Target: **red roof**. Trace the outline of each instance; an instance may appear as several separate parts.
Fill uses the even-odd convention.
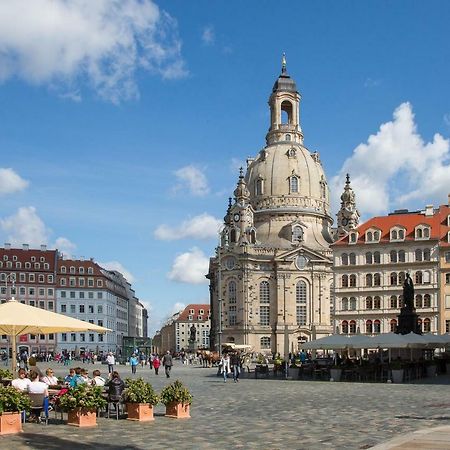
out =
[[[189,304],[180,314],[176,321],[189,321],[189,316],[193,316],[193,321],[205,321],[209,319],[210,311],[210,304]],[[200,315],[203,319],[197,319]],[[200,310],[204,310],[201,315]],[[193,313],[189,312],[193,310]]]

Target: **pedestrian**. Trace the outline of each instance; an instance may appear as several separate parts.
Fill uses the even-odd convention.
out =
[[[106,358],[106,361],[108,365],[108,371],[110,374],[114,371],[115,359],[115,358],[112,352],[109,352]]]
[[[155,375],[158,375],[159,368],[161,363],[159,358],[158,355],[155,355],[153,359],[153,366],[155,373]]]
[[[167,378],[170,378],[170,374],[173,363],[172,355],[171,355],[169,349],[163,357],[162,362],[162,363],[165,369],[165,373]]]
[[[230,367],[230,358],[227,352],[222,357],[220,362],[221,370],[222,375],[223,373],[224,382],[226,382],[228,374],[231,372]]]
[[[136,370],[138,363],[139,363],[138,358],[134,353],[130,358],[129,362],[130,362],[131,367],[132,371],[132,374],[136,374]]]
[[[145,356],[144,352],[141,352],[140,355],[139,359],[140,359],[141,366],[142,368],[146,365],[147,359],[146,354]]]
[[[241,360],[240,356],[238,352],[233,352],[233,353],[230,360],[233,372],[233,378],[234,382],[239,382],[239,378],[241,370]]]

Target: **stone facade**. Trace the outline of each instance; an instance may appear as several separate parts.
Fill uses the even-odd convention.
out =
[[[304,145],[299,112],[300,96],[294,80],[288,75],[283,60],[282,72],[276,81],[269,99],[271,113],[270,127],[266,137],[266,146],[253,158],[248,160],[246,172],[241,171],[234,195],[234,201],[230,200],[216,256],[210,259],[209,274],[212,321],[211,342],[213,348],[225,342],[250,345],[255,351],[288,353],[297,350],[300,342],[329,334],[331,330],[330,307],[330,294],[332,279],[332,253],[329,246],[332,241],[328,186],[318,152],[309,151]]]

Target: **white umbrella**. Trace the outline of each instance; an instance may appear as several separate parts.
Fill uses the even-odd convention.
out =
[[[384,348],[388,349],[393,348],[406,348],[408,345],[408,343],[404,336],[399,334],[393,333],[386,333],[382,334],[377,334],[370,338],[370,346],[367,348]]]
[[[303,343],[300,348],[314,350],[318,349],[329,350],[349,348],[352,348],[351,338],[345,335],[336,334]]]
[[[423,348],[427,346],[429,342],[428,341],[424,336],[416,334],[416,333],[411,332],[402,336],[407,340],[408,346],[408,347],[415,348]]]
[[[434,335],[436,334],[427,334],[422,336],[427,342],[427,346],[435,348],[444,347],[450,345],[450,334]]]

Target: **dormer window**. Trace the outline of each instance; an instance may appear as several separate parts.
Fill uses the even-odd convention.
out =
[[[420,225],[415,228],[415,238],[416,240],[429,239],[430,237],[430,227],[425,225]]]
[[[289,158],[296,158],[297,154],[297,152],[295,148],[293,147],[288,150],[287,154]]]
[[[356,243],[358,239],[358,233],[354,232],[353,232],[349,234],[349,244],[356,244]]]
[[[296,225],[292,227],[292,242],[302,242],[304,238],[304,234],[303,229],[300,225]]]
[[[66,267],[65,266],[61,266],[61,273],[66,273]]]
[[[298,193],[299,191],[299,178],[295,175],[294,175],[290,177],[289,180],[290,193]]]
[[[370,230],[366,231],[366,236],[365,234],[366,240],[365,238],[366,243],[375,243],[379,242],[381,237],[381,233],[380,230],[376,229],[368,229]]]
[[[405,237],[405,231],[403,228],[395,227],[390,230],[390,240],[393,241],[403,241]]]

